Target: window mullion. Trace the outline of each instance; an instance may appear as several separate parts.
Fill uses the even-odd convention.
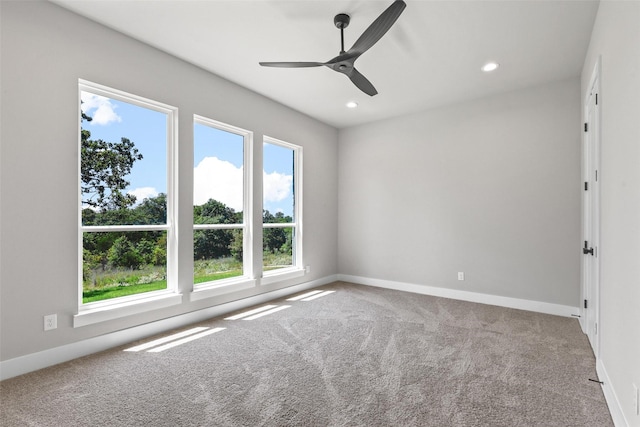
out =
[[[296,222],[290,222],[285,223],[263,223],[263,228],[285,228],[296,227]]]
[[[243,224],[194,224],[194,230],[214,230],[218,229],[222,230],[237,229],[245,229],[245,225]]]
[[[123,231],[123,232],[146,231],[166,231],[171,229],[171,225],[110,225],[108,226],[82,226],[80,231],[87,232],[118,232]]]

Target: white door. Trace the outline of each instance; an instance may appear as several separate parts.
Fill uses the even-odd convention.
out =
[[[599,256],[599,179],[599,156],[600,148],[599,109],[600,105],[598,67],[594,73],[588,92],[585,97],[585,114],[583,156],[583,178],[584,182],[583,195],[583,243],[582,282],[583,298],[582,307],[583,328],[588,337],[596,357],[599,358]]]

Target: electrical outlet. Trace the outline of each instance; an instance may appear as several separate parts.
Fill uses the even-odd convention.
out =
[[[464,272],[458,272],[458,280],[461,281],[465,280],[464,276]]]
[[[305,273],[307,273],[307,274],[311,272],[311,268],[310,265],[306,265],[308,266],[305,266]]]
[[[57,315],[55,314],[50,314],[52,315],[48,315],[44,316],[44,330],[46,331],[54,329],[58,328],[57,327]]]
[[[636,384],[632,384],[634,393],[633,395],[634,407],[635,414],[636,416],[640,415],[640,391],[637,385]]]

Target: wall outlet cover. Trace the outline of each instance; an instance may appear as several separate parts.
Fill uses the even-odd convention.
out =
[[[50,314],[52,315],[48,315],[44,316],[44,330],[46,331],[54,329],[58,328],[57,327],[57,315],[55,314]]]

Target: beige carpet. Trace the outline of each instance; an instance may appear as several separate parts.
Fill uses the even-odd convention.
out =
[[[248,316],[234,320],[216,319],[12,379],[0,383],[1,426],[499,426],[613,426],[599,384],[587,380],[596,377],[594,357],[576,319],[567,318],[342,283],[337,283],[317,289],[336,292],[316,295],[315,299],[288,301],[281,299],[268,304],[279,310],[249,321]],[[165,350],[160,343],[139,351],[122,351],[196,326],[201,337]]]

